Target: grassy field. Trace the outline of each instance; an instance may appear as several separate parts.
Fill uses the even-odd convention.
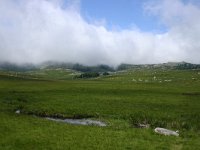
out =
[[[11,149],[33,149],[37,150],[52,149],[52,150],[59,149],[85,149],[89,150],[98,149],[120,149],[167,149],[172,149],[177,150],[181,149],[196,150],[200,147],[200,70],[160,70],[156,69],[150,70],[130,70],[114,73],[108,76],[103,76],[91,79],[74,79],[73,76],[76,72],[69,70],[41,70],[30,72],[20,73],[0,71],[0,149],[4,150]],[[54,116],[65,118],[80,118],[89,117],[106,122],[108,127],[87,126],[73,125],[54,122],[42,118],[42,116]],[[155,127],[162,127],[174,130],[179,130],[180,136],[178,137],[159,135],[153,132]],[[150,124],[150,129],[141,129],[134,126],[139,123],[146,124]],[[19,108],[22,114],[14,114]]]

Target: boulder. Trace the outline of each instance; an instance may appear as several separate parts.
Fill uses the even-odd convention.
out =
[[[174,131],[167,129],[158,127],[156,128],[155,128],[154,132],[155,130],[155,132],[160,134],[167,135],[179,136],[178,131]]]
[[[16,110],[15,112],[16,114],[20,114],[20,110]]]

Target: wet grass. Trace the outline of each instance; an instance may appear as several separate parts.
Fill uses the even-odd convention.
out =
[[[46,78],[40,75],[32,77],[29,72],[25,73],[28,78],[23,78],[23,73],[20,77],[9,76],[5,73],[1,73],[0,78],[0,140],[0,149],[198,149],[200,137],[200,97],[199,93],[200,89],[200,76],[197,70],[184,71],[170,70],[141,70],[122,72],[103,77],[85,80],[69,78],[63,81],[62,74],[58,74],[58,70],[51,70],[51,75]],[[76,126],[53,122],[32,116],[34,115],[44,117],[71,118],[86,118],[90,117],[105,121],[109,126],[104,128],[98,127]],[[180,131],[180,137],[171,137],[158,135],[152,131],[156,127],[163,127]],[[135,128],[135,124],[150,124],[150,129],[141,129]],[[20,109],[22,114],[18,115],[13,112]],[[32,76],[35,73],[31,72]]]

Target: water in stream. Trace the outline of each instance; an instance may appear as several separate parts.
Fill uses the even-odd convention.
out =
[[[88,125],[99,126],[103,127],[107,125],[103,122],[89,119],[60,119],[54,118],[46,117],[46,119],[58,122],[68,123],[68,124],[83,125]]]

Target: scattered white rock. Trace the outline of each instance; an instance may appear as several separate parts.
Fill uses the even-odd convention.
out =
[[[133,78],[132,81],[135,82],[136,82],[136,79]]]
[[[160,134],[167,135],[179,136],[178,131],[174,131],[163,128],[158,127],[156,128],[155,128],[154,132],[155,130],[155,132]]]
[[[142,79],[139,79],[140,82],[142,82]]]
[[[16,114],[20,114],[20,110],[16,110],[15,112]]]
[[[140,124],[140,123],[135,126],[138,128],[149,128],[151,126],[148,124]]]
[[[166,82],[171,82],[173,80],[163,80]]]

